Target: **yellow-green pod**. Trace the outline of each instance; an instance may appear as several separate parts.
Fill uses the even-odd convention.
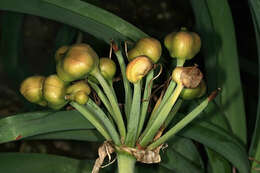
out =
[[[81,91],[87,94],[88,95],[90,94],[91,90],[91,89],[88,84],[84,81],[78,81],[74,83],[67,88],[66,91],[67,94],[73,94],[79,91]]]
[[[126,76],[129,81],[133,83],[136,83],[144,77],[151,69],[153,65],[153,64],[149,58],[145,56],[139,56],[134,59],[127,65],[126,72]]]
[[[20,89],[20,93],[29,101],[36,104],[43,106],[47,106],[47,102],[44,99],[42,89],[43,89],[43,85],[45,78],[44,76],[33,76],[26,78],[21,84]]]
[[[184,88],[181,93],[180,95],[182,99],[187,100],[191,100],[193,99],[202,97],[206,92],[206,90],[207,88],[205,83],[203,79],[199,84],[200,85],[195,88]]]
[[[79,103],[77,104],[82,104],[82,105],[86,104],[89,98],[87,94],[86,96],[86,93],[82,91],[78,91],[77,93],[76,91],[74,98],[75,102]]]
[[[99,62],[98,56],[96,53],[89,45],[85,44],[77,44],[72,46],[71,46],[66,55],[57,65],[57,73],[59,77],[63,80],[67,82],[69,82],[83,78],[90,73],[93,69],[98,67],[98,60]]]
[[[55,53],[55,58],[56,62],[57,62],[62,59],[62,58],[68,50],[70,48],[67,46],[63,46],[59,48]]]
[[[100,58],[99,64],[99,68],[101,73],[104,78],[108,80],[112,80],[114,76],[116,73],[116,65],[114,61],[112,59],[108,58]]]
[[[143,38],[138,41],[133,49],[128,52],[128,57],[129,61],[130,61],[139,56],[143,56],[143,55],[148,57],[154,63],[158,62],[158,61],[160,57],[162,52],[162,48],[160,43],[157,39],[150,37],[145,37],[147,38]]]
[[[198,98],[199,98],[205,95],[207,90],[207,86],[204,80],[202,80],[199,86],[200,86],[200,92],[197,97]]]
[[[172,58],[186,59],[184,60],[192,59],[199,51],[201,47],[201,42],[200,38],[197,33],[187,31],[187,29],[186,28],[182,28],[181,31],[168,34],[165,39],[164,43],[170,54]]]
[[[43,90],[43,95],[48,104],[49,107],[55,109],[59,109],[63,107],[67,102],[67,100],[65,99],[67,83],[66,83],[62,80],[56,75],[51,75],[45,79]]]

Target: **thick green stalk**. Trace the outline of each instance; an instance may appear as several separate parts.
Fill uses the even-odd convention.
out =
[[[121,143],[120,138],[113,124],[112,123],[103,111],[98,105],[96,105],[94,101],[92,101],[89,97],[89,99],[86,105],[86,108],[92,112],[96,114],[94,115],[99,118],[103,123],[105,127],[108,131],[113,141],[116,145],[120,145]]]
[[[143,98],[142,102],[141,111],[138,127],[137,134],[137,136],[139,136],[143,128],[144,123],[146,118],[147,112],[148,107],[150,99],[149,100],[151,93],[152,89],[153,81],[151,81],[153,77],[154,73],[154,72],[153,68],[149,73],[146,78],[145,90],[144,91]]]
[[[135,145],[137,137],[137,130],[139,122],[140,115],[140,111],[141,93],[141,82],[143,81],[140,81],[134,84],[134,91],[133,100],[130,113],[128,120],[127,133],[126,141],[125,142],[128,146],[132,147]]]
[[[112,115],[115,120],[119,130],[122,140],[124,141],[126,135],[126,131],[123,119],[118,103],[117,99],[112,90],[107,82],[103,77],[99,71],[100,70],[96,69],[91,72],[93,76],[97,79],[103,88],[105,93],[111,104],[114,114],[112,114]]]
[[[169,113],[179,96],[183,88],[183,86],[182,84],[178,84],[176,88],[169,99],[168,99],[166,103],[163,107],[159,113],[156,117],[156,118],[150,128],[146,128],[144,132],[140,141],[140,145],[144,147],[145,146],[150,142],[151,142],[153,138],[159,129],[166,119]]]
[[[176,84],[172,79],[165,93],[161,102],[160,104],[159,102],[159,106],[154,110],[153,110],[147,125],[147,127],[150,127],[153,123],[156,118],[156,115],[159,113],[166,102],[171,95],[176,85]]]
[[[146,148],[149,150],[151,150],[157,147],[165,142],[170,138],[173,136],[182,129],[189,123],[199,115],[207,106],[210,100],[208,99],[210,98],[206,98],[206,99],[184,118],[179,122],[172,128],[161,137],[157,140],[151,144]]]
[[[122,57],[122,52],[119,50],[115,52],[117,58],[120,66],[121,73],[123,78],[123,82],[125,91],[125,113],[127,118],[129,117],[130,113],[131,106],[132,102],[132,90],[130,86],[130,84],[126,77],[126,67],[123,56]]]
[[[118,154],[117,152],[117,157],[118,169],[118,173],[134,173],[136,160],[135,157],[132,156],[126,153],[123,153],[119,152]]]
[[[111,138],[104,126],[90,111],[84,107],[84,106],[72,101],[71,103],[70,101],[70,105],[72,106],[82,114],[85,118],[91,122],[93,126],[95,126],[98,131],[104,136],[106,140],[111,140]]]
[[[113,109],[110,103],[109,102],[109,101],[103,92],[99,87],[98,85],[93,82],[89,80],[88,79],[88,83],[92,86],[90,87],[93,88],[97,94],[98,96],[101,100],[107,109],[110,114],[111,115],[113,115],[114,114]]]
[[[173,107],[170,113],[169,114],[169,115],[166,119],[163,125],[164,125],[165,128],[169,125],[172,120],[177,113],[181,106],[183,100],[182,99],[178,99],[176,103]]]

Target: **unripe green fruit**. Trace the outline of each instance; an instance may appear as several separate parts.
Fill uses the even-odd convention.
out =
[[[171,57],[183,59],[187,59],[185,60],[191,59],[198,53],[201,47],[201,42],[200,38],[197,34],[193,32],[189,32],[184,28],[182,28],[182,30],[178,32],[174,32],[166,36],[164,43],[166,47],[170,53]]]
[[[183,88],[183,89],[180,95],[182,99],[187,100],[191,100],[197,98],[200,93],[201,88],[200,87],[199,85],[198,87],[194,88]]]
[[[116,72],[116,65],[113,60],[112,60],[109,58],[100,58],[99,64],[99,68],[101,73],[105,79],[110,80],[112,80]]]
[[[95,68],[97,68],[98,64],[98,56],[96,53],[89,45],[85,44],[79,44],[71,46],[66,55],[63,59],[58,62],[57,67],[57,73],[59,77],[63,80],[67,82],[69,82],[80,79],[84,77]]]
[[[200,83],[203,77],[203,75],[199,69],[195,66],[191,67],[177,67],[173,70],[172,75],[172,79],[178,84],[182,84],[184,87],[189,88],[196,88]]]
[[[206,85],[204,81],[205,80],[202,80],[199,85],[200,86],[198,86],[195,88],[184,88],[181,93],[181,95],[180,95],[182,99],[187,100],[191,100],[193,99],[202,97],[206,92]]]
[[[43,95],[45,99],[48,103],[48,106],[54,109],[59,109],[63,107],[67,102],[65,99],[66,89],[67,84],[56,75],[51,75],[45,79],[43,91]]]
[[[66,91],[67,94],[74,94],[80,91],[84,92],[86,95],[89,95],[91,91],[90,87],[89,86],[86,82],[82,81],[77,81],[79,82],[76,82],[67,88]]]
[[[200,86],[200,92],[197,97],[198,98],[203,97],[201,96],[205,95],[206,91],[207,91],[207,87],[205,82],[206,81],[202,80],[199,86]]]
[[[162,51],[161,45],[159,41],[153,38],[149,37],[145,38],[143,38],[139,40],[133,49],[128,52],[128,57],[129,61],[130,61],[139,56],[141,56],[143,55],[148,57],[154,63],[156,63],[159,59],[161,55]]]
[[[68,50],[70,48],[67,46],[63,46],[59,48],[55,53],[55,58],[56,62],[57,62],[62,59],[62,58]]]
[[[42,91],[43,87],[43,82],[44,84],[45,77],[41,76],[33,76],[26,78],[21,84],[20,89],[20,93],[29,101],[33,103],[39,104],[39,105],[43,106],[47,106],[47,102],[44,100]]]
[[[82,104],[82,105],[86,104],[89,98],[87,94],[86,96],[86,93],[82,91],[79,91],[75,94],[74,99],[78,104]]]
[[[126,72],[126,76],[129,81],[133,83],[136,83],[144,77],[151,69],[153,65],[149,58],[145,56],[139,56],[134,59],[127,65]]]

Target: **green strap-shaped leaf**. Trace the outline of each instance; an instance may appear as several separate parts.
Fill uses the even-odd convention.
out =
[[[59,112],[37,112],[21,114],[15,116],[11,116],[6,118],[0,119],[0,143],[9,142],[7,141],[12,141],[28,137],[46,133],[70,130],[91,129],[95,129],[81,114],[76,111],[61,111]]]
[[[212,125],[209,123],[204,122],[203,124],[195,124],[197,123],[192,124],[192,127],[186,127],[182,132],[178,133],[183,136],[191,139],[201,143],[211,149],[222,155],[223,157],[229,161],[237,168],[240,173],[247,173],[251,170],[250,169],[247,153],[245,148],[243,144],[239,142],[236,138],[228,133],[224,130],[216,126]]]
[[[140,30],[135,27],[122,19],[110,13],[105,10],[98,8],[86,2],[81,1],[77,0],[27,0],[26,3],[19,0],[1,0],[0,5],[0,10],[7,10],[25,13],[43,17],[55,20],[72,26],[81,30],[89,33],[100,39],[110,43],[111,39],[118,41],[127,40],[133,40],[135,41],[147,35]]]
[[[260,160],[260,133],[259,135],[260,129],[260,98],[259,96],[257,112],[257,116],[255,126],[254,132],[251,144],[250,145],[249,155],[257,160]],[[249,0],[249,5],[253,20],[254,24],[255,31],[257,44],[258,58],[259,61],[260,59],[260,1],[258,0]],[[253,161],[252,168],[260,168],[260,166],[258,163],[254,162]],[[260,171],[254,170],[252,170],[252,173],[256,173]],[[260,92],[260,87],[258,92],[259,94]],[[260,75],[260,71],[259,69],[259,73]],[[260,84],[260,79],[259,82]]]
[[[87,160],[78,160],[70,158],[45,154],[35,154],[29,153],[31,154],[19,153],[1,153],[0,156],[0,161],[1,165],[0,168],[0,172],[11,173],[90,173],[92,169],[94,162],[95,161]],[[105,168],[100,171],[102,173],[106,173],[113,172],[111,165],[110,167]]]
[[[87,141],[98,142],[102,142],[105,140],[103,136],[96,130],[94,129],[90,129],[92,130],[76,130],[62,131],[47,133],[30,137],[24,139],[29,140],[70,140]]]
[[[164,150],[166,151],[161,153],[162,159],[162,163],[161,161],[160,165],[175,172],[180,173],[188,173],[192,172],[201,173],[205,172],[203,163],[199,153],[196,148],[192,141],[188,139],[182,137],[176,136],[170,141],[166,143],[168,143],[168,148]]]
[[[239,72],[238,57],[236,45],[236,41],[232,17],[227,0],[221,0],[217,1],[213,0],[204,0],[198,1],[194,0],[190,0],[193,8],[196,19],[197,29],[202,38],[202,50],[204,54],[206,67],[209,90],[213,90],[219,87],[223,90],[217,98],[217,102],[223,109],[233,132],[246,144],[247,139],[246,134],[246,124],[244,104]]]

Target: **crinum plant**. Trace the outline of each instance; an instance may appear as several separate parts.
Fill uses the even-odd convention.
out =
[[[91,42],[73,44],[60,47],[55,53],[56,73],[48,76],[32,76],[23,81],[20,88],[21,94],[30,102],[56,110],[54,111],[29,113],[2,119],[3,124],[8,122],[8,127],[13,127],[1,136],[1,142],[24,139],[64,139],[102,141],[103,143],[99,148],[98,157],[94,163],[85,162],[81,163],[77,160],[67,160],[71,170],[65,166],[62,171],[79,172],[79,167],[81,172],[116,171],[111,169],[113,161],[117,160],[117,171],[121,173],[147,172],[145,164],[153,165],[147,168],[149,172],[203,172],[205,168],[197,149],[192,140],[202,143],[214,154],[218,152],[241,172],[248,172],[248,161],[243,146],[236,138],[220,128],[202,119],[197,123],[187,126],[190,122],[202,113],[207,115],[209,109],[214,109],[216,114],[222,113],[215,104],[211,102],[216,96],[218,89],[205,96],[206,88],[206,83],[201,72],[196,65],[188,67],[184,65],[185,61],[194,57],[200,51],[201,43],[199,35],[184,28],[172,33],[165,35],[164,44],[168,51],[167,55],[173,58],[168,63],[176,62],[176,67],[165,65],[172,73],[167,81],[163,82],[163,89],[158,93],[154,82],[160,75],[166,71],[158,61],[165,58],[161,56],[163,47],[158,40],[149,36],[123,20],[103,10],[81,1],[29,0],[29,6],[17,0],[11,0],[2,2],[0,8],[6,10],[13,10],[54,19],[89,33],[109,44],[115,56],[110,53],[108,58],[100,58],[92,47]],[[123,93],[118,92],[115,88],[113,81],[117,67],[119,67],[123,85]],[[194,105],[183,114],[179,111],[184,102]],[[90,93],[95,93],[101,101],[101,106]],[[125,43],[131,42],[135,44],[128,51],[127,44],[121,46]],[[122,106],[119,105],[119,98],[122,94],[124,99]],[[76,110],[63,111],[69,105]],[[44,162],[51,162],[50,155]],[[59,158],[55,158],[58,168]],[[196,104],[190,100],[197,99]],[[158,99],[152,100],[156,94]],[[104,163],[105,157],[110,159]],[[15,1],[17,7],[12,6]],[[143,163],[140,168],[139,162]],[[10,158],[7,154],[6,158]]]
[[[154,38],[149,37],[141,38],[130,51],[125,52],[129,62],[125,66],[125,61],[122,53],[117,44],[112,41],[111,47],[114,51],[119,63],[124,83],[125,93],[125,101],[123,109],[120,109],[116,92],[113,86],[113,80],[116,70],[116,64],[111,58],[111,52],[109,58],[99,58],[95,51],[87,44],[80,43],[69,46],[64,46],[58,49],[55,55],[57,73],[47,77],[39,76],[33,76],[26,79],[22,82],[20,89],[21,94],[30,102],[49,107],[57,110],[69,104],[83,115],[99,132],[106,140],[103,145],[99,148],[99,156],[92,170],[93,173],[97,173],[102,165],[105,158],[115,152],[118,165],[118,172],[123,173],[133,173],[136,161],[149,164],[161,162],[160,151],[167,141],[183,128],[204,110],[210,101],[215,97],[217,92],[215,91],[175,125],[169,129],[165,130],[171,122],[181,105],[183,99],[192,99],[203,96],[206,91],[206,86],[202,79],[203,75],[196,66],[190,67],[183,67],[185,61],[191,59],[199,52],[201,45],[200,37],[195,33],[182,28],[181,31],[172,33],[166,36],[165,41],[165,45],[169,51],[172,58],[177,58],[177,67],[173,69],[169,82],[154,105],[150,114],[148,111],[149,103],[151,99],[153,81],[162,73],[162,68],[156,77],[153,69],[159,65],[157,63],[161,56],[162,48],[160,42]],[[94,89],[105,107],[105,111],[89,96],[91,88]]]

